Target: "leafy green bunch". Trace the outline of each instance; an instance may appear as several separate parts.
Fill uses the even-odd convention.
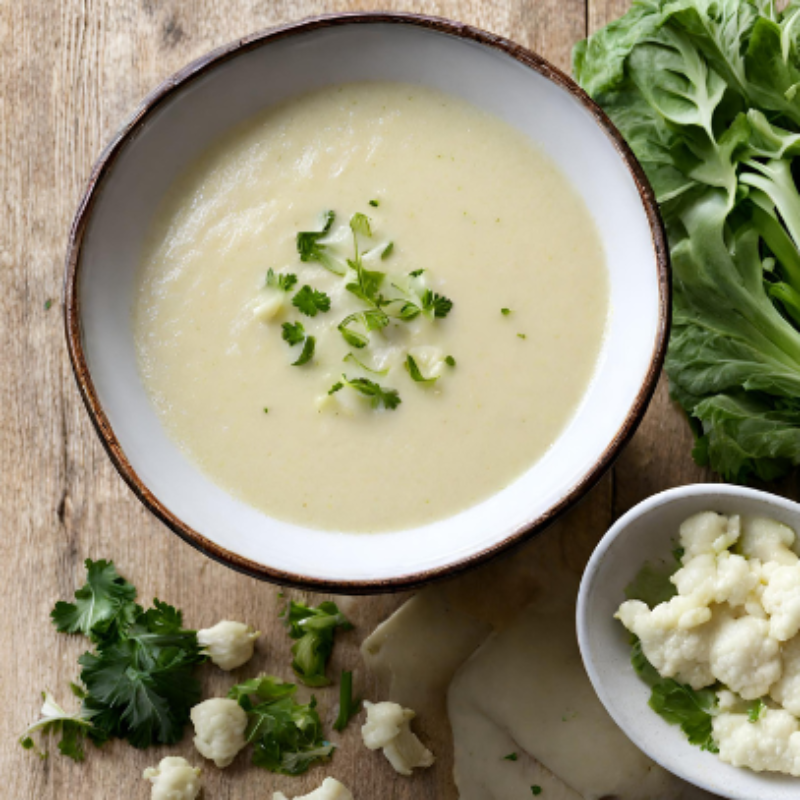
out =
[[[146,748],[153,744],[172,744],[181,739],[191,708],[201,700],[200,684],[194,673],[196,666],[207,659],[200,649],[195,631],[183,629],[181,612],[155,598],[152,608],[145,610],[135,602],[136,588],[118,574],[113,562],[86,560],[86,584],[76,592],[74,602],[57,602],[51,614],[52,622],[60,632],[86,635],[96,647],[80,657],[82,687],[73,685],[73,691],[82,701],[82,710],[76,715],[66,714],[46,692],[42,718],[23,735],[22,746],[32,748],[31,732],[62,733],[59,748],[62,753],[78,761],[84,758],[83,740],[87,737],[99,746],[112,737],[125,739],[136,748]]]
[[[673,328],[666,364],[672,397],[686,410],[696,436],[694,457],[732,481],[744,482],[753,477],[772,480],[800,463],[800,201],[795,180],[795,160],[800,151],[800,2],[795,0],[781,13],[767,0],[638,0],[628,13],[574,48],[574,74],[581,85],[604,108],[638,157],[655,191],[666,225],[674,272]]]

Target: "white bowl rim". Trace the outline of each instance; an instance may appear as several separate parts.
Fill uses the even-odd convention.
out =
[[[589,644],[588,613],[590,591],[598,566],[617,537],[635,520],[658,508],[683,498],[708,496],[743,498],[778,507],[794,513],[800,512],[798,503],[772,493],[738,485],[714,483],[698,483],[672,488],[652,495],[631,508],[615,522],[603,537],[593,552],[584,572],[580,585],[576,610],[576,623],[578,643],[585,670],[601,703],[623,733],[652,760],[668,771],[695,786],[716,795],[720,794],[720,786],[710,783],[701,775],[684,771],[672,764],[667,764],[659,751],[641,745],[616,712],[616,705],[605,690],[605,685],[593,661]],[[727,784],[725,796],[732,800],[754,800],[750,788],[743,793]],[[753,773],[752,775],[777,776],[777,773]],[[687,741],[686,747],[695,747]]]
[[[671,317],[671,272],[667,242],[655,195],[638,161],[608,116],[571,78],[537,54],[505,38],[449,19],[412,13],[388,12],[352,12],[314,16],[243,37],[201,56],[165,80],[144,99],[104,149],[94,165],[71,226],[66,257],[63,304],[65,332],[70,360],[81,397],[94,427],[116,470],[139,500],[178,536],[207,556],[251,577],[308,590],[346,594],[373,594],[411,589],[441,578],[449,578],[485,562],[536,535],[577,502],[597,483],[636,431],[654,392],[666,353]],[[587,110],[610,141],[635,184],[651,234],[658,292],[657,328],[649,366],[622,425],[585,475],[554,505],[492,545],[446,565],[390,578],[339,581],[286,572],[238,555],[203,536],[168,510],[141,480],[120,445],[92,381],[82,341],[81,312],[78,284],[82,246],[96,199],[121,150],[163,103],[205,74],[237,56],[286,38],[336,26],[385,23],[412,26],[452,36],[505,53],[567,92]]]

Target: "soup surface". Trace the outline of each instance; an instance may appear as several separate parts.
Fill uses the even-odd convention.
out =
[[[217,484],[269,515],[315,528],[366,532],[414,527],[463,510],[508,485],[546,452],[569,421],[589,383],[600,351],[608,312],[607,276],[601,244],[587,208],[559,170],[520,131],[458,99],[420,86],[377,82],[334,86],[275,107],[216,143],[175,184],[157,213],[139,274],[133,321],[142,377],[163,424],[190,458]],[[357,239],[365,269],[387,272],[380,292],[421,298],[426,288],[453,301],[445,318],[421,313],[408,322],[399,318],[400,302],[388,307],[391,323],[374,332],[355,325],[369,343],[357,349],[337,329],[343,319],[368,307],[344,286],[355,277],[335,275],[318,262],[301,262],[296,233],[322,230],[321,215],[329,209],[337,214],[324,243],[340,265],[355,255],[349,220],[355,212],[369,216],[370,232]],[[343,381],[364,378],[398,394],[397,408],[372,407],[371,399]],[[329,297],[330,308],[311,317],[301,313],[291,300],[305,284]],[[299,323],[316,344],[312,359],[296,367],[306,341],[291,346],[283,327]],[[299,278],[290,292],[264,286],[269,269]],[[413,381],[407,358],[410,350],[422,378],[439,377],[430,383]]]

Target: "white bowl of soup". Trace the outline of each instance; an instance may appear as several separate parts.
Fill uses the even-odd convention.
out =
[[[65,310],[69,351],[86,407],[117,469],[140,499],[176,533],[211,557],[258,578],[322,590],[374,592],[413,586],[479,563],[544,528],[592,486],[632,434],[651,396],[663,360],[669,320],[669,266],[656,204],[642,172],[614,127],[573,82],[538,56],[495,36],[445,20],[380,13],[318,18],[259,34],[220,49],[188,66],[150,95],[99,159],[73,225],[67,264]]]

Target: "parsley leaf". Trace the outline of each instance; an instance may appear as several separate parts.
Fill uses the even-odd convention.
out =
[[[714,753],[719,751],[712,734],[712,716],[717,704],[716,692],[713,688],[696,690],[673,679],[662,678],[644,655],[638,637],[633,636],[632,641],[632,653],[631,660],[636,672],[651,688],[650,707],[669,723],[679,725],[691,744]]]
[[[434,317],[443,318],[447,316],[453,307],[452,301],[444,296],[432,291],[426,288],[421,296],[423,311],[433,314]]]
[[[326,312],[330,310],[331,299],[326,293],[313,289],[309,285],[304,285],[294,296],[291,303],[302,313],[310,317],[316,316],[318,312]]]
[[[415,278],[420,276],[426,271],[423,267],[422,269],[417,269],[409,273],[409,277]]]
[[[376,383],[366,378],[361,378],[349,379],[343,374],[343,381],[351,388],[369,398],[373,409],[382,406],[388,410],[394,410],[402,402],[396,390],[382,387]]]
[[[344,388],[344,384],[340,381],[335,383],[334,383],[328,392],[328,395],[332,395]]]
[[[651,609],[663,602],[667,601],[677,594],[676,588],[669,578],[681,567],[678,563],[672,565],[656,566],[646,561],[633,580],[625,589],[626,598],[630,600],[640,600],[646,603]]]
[[[327,246],[320,242],[330,231],[335,219],[335,212],[328,211],[323,214],[323,227],[321,231],[315,231],[299,232],[296,239],[297,249],[302,262],[317,262],[321,264],[327,269],[337,275],[345,275],[345,269],[330,253]]]
[[[455,367],[457,363],[455,359],[452,355],[449,355],[445,357],[445,363],[451,367]]]
[[[294,696],[297,687],[293,684],[285,683],[271,676],[262,676],[232,687],[228,696],[237,701],[249,716],[245,737],[254,747],[252,763],[273,772],[290,775],[300,775],[315,763],[329,758],[335,746],[324,739],[320,719],[316,709],[316,701],[313,696],[308,704],[295,703]]]
[[[426,378],[421,373],[415,360],[409,353],[406,360],[406,367],[410,375],[415,382],[430,384],[435,383],[439,376],[435,376]]]
[[[301,355],[296,361],[290,364],[294,366],[302,366],[309,362],[313,358],[315,351],[315,337],[311,336],[305,337],[305,339]]]
[[[282,338],[292,346],[299,344],[305,340],[305,329],[301,322],[293,323],[282,323]]]
[[[513,761],[517,761],[518,759],[518,753],[514,752],[504,756],[504,760]]]
[[[353,232],[355,238],[358,234],[368,237],[372,237],[372,232],[369,217],[361,213],[355,213],[350,220],[350,227]],[[358,251],[356,241],[356,253]]]
[[[82,667],[81,678],[88,692],[83,709],[92,713],[93,722],[105,738],[113,736],[127,739],[134,747],[145,748],[155,743],[170,744],[180,741],[191,708],[201,700],[200,683],[193,673],[196,665],[206,660],[197,641],[196,631],[182,629],[182,614],[173,607],[154,599],[154,608],[145,611],[141,609],[132,624],[114,641],[100,642],[96,653],[86,653],[78,659]]]
[[[385,260],[390,257],[394,249],[394,242],[390,241],[384,248],[381,254],[381,260]]]
[[[294,656],[292,668],[304,684],[315,687],[330,685],[330,681],[325,674],[325,668],[333,649],[335,630],[349,630],[354,627],[339,610],[335,603],[327,601],[315,607],[291,600],[281,614],[290,637],[297,640],[291,649]]]
[[[75,592],[75,603],[58,601],[51,613],[51,620],[59,632],[72,633],[82,633],[95,641],[108,637],[113,637],[119,624],[125,624],[137,608],[135,603],[136,589],[119,575],[112,561],[99,560],[94,562],[87,558],[85,565],[87,572],[85,585]]]
[[[380,205],[379,200],[375,199],[373,199],[369,201],[369,205],[373,207],[377,207]]]
[[[508,308],[501,308],[501,313],[505,316],[507,316],[511,314],[511,310]]]
[[[532,795],[537,796],[541,794],[542,790],[541,786],[537,785],[532,785],[531,788]]]
[[[762,714],[766,711],[767,707],[762,698],[757,699],[749,702],[747,711],[749,722],[756,723],[761,718]]]
[[[92,714],[84,710],[74,714],[67,713],[55,700],[49,692],[45,691],[42,695],[43,702],[40,719],[29,726],[19,739],[20,743],[24,749],[32,749],[42,757],[46,757],[47,753],[38,751],[30,735],[37,733],[43,738],[47,736],[61,736],[58,746],[59,752],[77,762],[82,762],[85,758],[84,742],[87,736],[93,729],[93,725],[91,721]]]
[[[373,374],[380,375],[384,375],[388,373],[389,367],[382,370],[377,370],[369,367],[361,361],[352,353],[348,353],[344,358],[343,361],[352,363],[364,370]]]
[[[341,732],[345,729],[352,718],[360,712],[362,703],[361,699],[354,700],[352,694],[352,671],[347,671],[343,670],[341,674],[339,710],[337,717],[333,725],[334,729]]]
[[[390,317],[383,311],[376,308],[354,313],[347,317],[339,324],[338,329],[349,344],[359,350],[369,345],[369,332],[388,326]],[[366,335],[354,330],[350,326],[354,324],[361,325],[366,330]]]
[[[275,273],[271,267],[268,271],[266,279],[266,286],[287,292],[289,292],[297,282],[297,276],[292,273],[285,274]]]

